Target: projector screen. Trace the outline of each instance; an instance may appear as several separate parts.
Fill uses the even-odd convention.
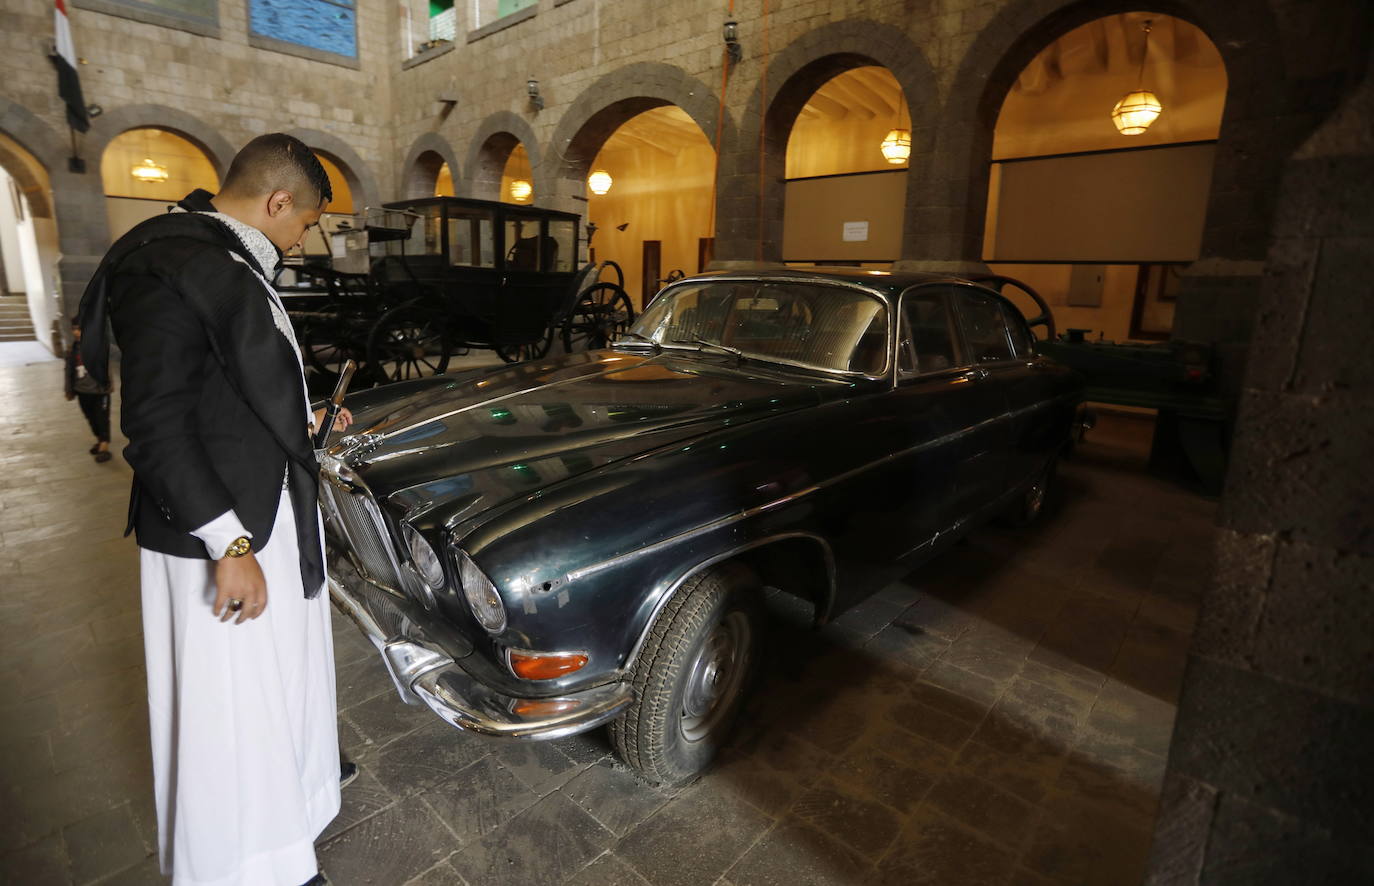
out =
[[[1216,147],[1214,141],[1117,151],[993,162],[989,186],[988,221],[985,231],[984,260],[1003,262],[1087,262],[1109,264],[1193,261],[1198,257]]]
[[[837,261],[890,262],[900,258],[907,171],[905,169],[788,180],[785,186],[783,257],[787,262],[828,262]]]

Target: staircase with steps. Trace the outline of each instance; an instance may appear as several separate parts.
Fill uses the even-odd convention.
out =
[[[0,342],[27,341],[36,340],[36,333],[31,320],[27,298],[23,295],[0,295]]]

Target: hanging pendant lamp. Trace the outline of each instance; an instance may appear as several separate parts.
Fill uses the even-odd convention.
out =
[[[613,184],[613,180],[609,173],[604,170],[596,170],[588,177],[587,184],[592,193],[599,196],[608,193]]]
[[[510,195],[516,202],[522,202],[528,199],[532,193],[532,184],[526,180],[517,179],[512,181],[510,185]]]
[[[912,145],[912,135],[910,130],[903,125],[903,109],[906,105],[904,94],[899,88],[897,102],[897,117],[894,128],[890,130],[880,144],[881,153],[889,164],[898,165],[906,163],[910,157]]]
[[[881,142],[880,149],[887,162],[894,165],[899,165],[908,161],[911,151],[911,134],[909,130],[903,129],[892,129]]]
[[[1151,30],[1151,21],[1144,22],[1145,41],[1138,81],[1137,89],[1127,94],[1117,102],[1111,113],[1111,117],[1117,129],[1122,135],[1131,136],[1143,134],[1163,112],[1162,104],[1154,94],[1143,87],[1143,74],[1148,55],[1149,37]]]
[[[150,158],[145,158],[143,162],[131,168],[130,174],[137,181],[148,183],[160,183],[168,180],[169,175],[166,167],[156,163]]]

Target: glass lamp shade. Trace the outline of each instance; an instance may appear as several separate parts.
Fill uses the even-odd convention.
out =
[[[510,197],[519,203],[529,199],[532,193],[532,185],[529,181],[523,180],[513,180],[510,185]]]
[[[903,129],[892,129],[881,143],[880,148],[883,155],[890,164],[897,165],[904,163],[910,158],[912,140],[910,131]]]
[[[1143,134],[1162,112],[1162,105],[1153,93],[1145,90],[1138,90],[1127,94],[1116,104],[1111,113],[1111,117],[1120,134],[1129,136]]]
[[[592,193],[596,195],[603,195],[608,193],[613,183],[612,177],[605,170],[596,170],[588,177],[587,184]]]
[[[167,181],[169,176],[166,167],[155,163],[151,158],[145,158],[142,163],[132,167],[131,172],[132,177],[140,182],[158,183]]]

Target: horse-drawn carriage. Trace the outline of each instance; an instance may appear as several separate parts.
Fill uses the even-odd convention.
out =
[[[325,223],[321,238],[280,288],[298,330],[308,369],[327,380],[347,358],[358,361],[364,377],[378,384],[445,372],[452,357],[475,348],[489,348],[509,363],[546,356],[557,337],[565,351],[602,347],[628,327],[635,316],[618,267],[611,263],[578,267],[580,219],[576,214],[480,200],[438,197],[390,203],[364,216],[334,216]]]

